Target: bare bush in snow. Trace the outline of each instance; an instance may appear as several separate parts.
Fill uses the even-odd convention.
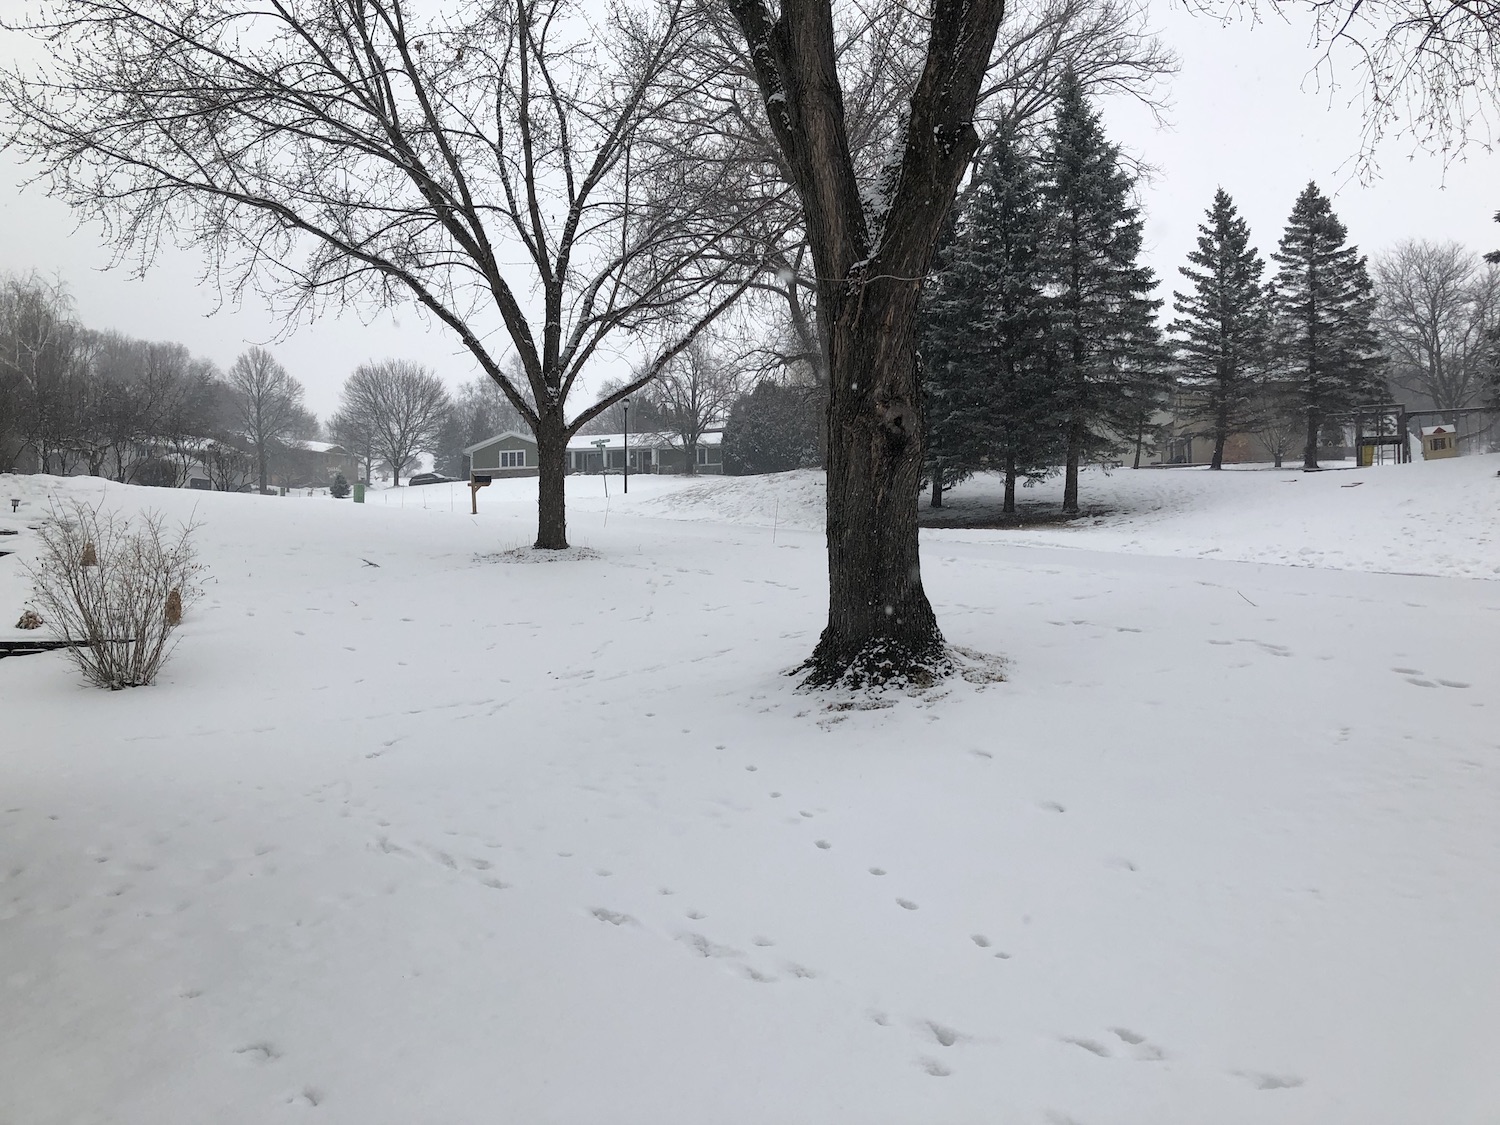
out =
[[[170,530],[160,513],[148,512],[126,517],[77,502],[66,508],[55,507],[39,532],[41,544],[37,560],[28,568],[33,584],[33,601],[60,636],[83,675],[92,684],[114,690],[151,684],[175,646],[174,630],[183,612],[199,593],[198,579],[202,571],[192,540],[196,525],[189,523]]]

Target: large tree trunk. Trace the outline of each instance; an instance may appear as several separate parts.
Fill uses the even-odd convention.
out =
[[[827,529],[830,597],[828,623],[807,666],[809,685],[927,681],[951,667],[920,577],[916,505],[922,465],[920,392],[915,340],[917,299],[949,207],[978,143],[973,113],[1005,8],[1004,0],[934,0],[929,10],[927,55],[912,92],[901,159],[888,167],[884,207],[877,208],[872,232],[845,125],[832,0],[782,0],[774,12],[765,0],[730,0],[767,112],[767,121],[801,201],[818,282],[820,324],[826,326],[828,365]]]
[[[807,666],[809,684],[885,682],[907,676],[920,680],[931,677],[945,662],[943,640],[920,578],[917,514],[922,461],[920,398],[914,330],[917,286],[899,279],[882,278],[850,286],[834,319],[829,410],[829,461],[827,495],[827,535],[830,587],[828,623]]]
[[[565,487],[567,435],[558,421],[543,416],[536,432],[538,455],[538,532],[534,548],[560,550],[567,548]]]
[[[931,495],[930,504],[932,508],[941,508],[943,499],[942,469],[940,462],[935,461],[932,468]]]
[[[1211,470],[1222,470],[1223,454],[1229,432],[1229,421],[1227,401],[1221,396],[1215,416],[1214,438],[1215,444],[1210,466]]]
[[[1083,444],[1083,429],[1081,421],[1075,418],[1069,422],[1065,467],[1064,493],[1062,511],[1066,514],[1079,514],[1079,473]]]
[[[1304,469],[1319,469],[1318,454],[1318,445],[1321,427],[1321,417],[1319,411],[1309,408],[1307,415],[1307,427],[1304,451]]]
[[[1013,450],[1008,450],[1005,456],[1005,477],[1004,500],[1002,510],[1004,514],[1014,514],[1016,510],[1016,498],[1017,472],[1016,458]]]
[[[268,483],[267,454],[263,441],[257,448],[258,476],[258,492],[263,495],[267,493]]]

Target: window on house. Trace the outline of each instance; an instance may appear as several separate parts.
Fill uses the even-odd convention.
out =
[[[1433,450],[1440,450],[1448,448],[1448,439],[1445,437],[1433,437],[1431,440]]]
[[[526,464],[524,450],[500,450],[499,455],[499,468],[523,468]]]
[[[701,466],[708,464],[708,449],[703,446],[696,446],[696,463]]]

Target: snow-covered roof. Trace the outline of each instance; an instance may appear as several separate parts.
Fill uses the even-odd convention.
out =
[[[1454,427],[1446,425],[1439,425],[1430,427],[1423,427],[1420,434],[1424,437],[1438,435],[1446,435],[1455,433],[1456,431]]]
[[[577,434],[567,444],[566,448],[569,452],[625,448],[627,435],[619,434]],[[682,438],[675,433],[644,431],[630,433],[627,440],[630,448],[676,449],[682,447]],[[489,437],[462,450],[466,456],[507,438],[519,438],[534,445],[536,440],[532,434],[510,430]],[[723,431],[714,430],[702,433],[697,444],[706,447],[722,445]]]
[[[507,438],[518,438],[535,445],[535,439],[533,435],[512,430],[507,430],[464,448],[461,452],[465,455],[471,455],[478,450]]]
[[[586,451],[598,448],[620,449],[625,447],[625,434],[579,434],[569,441],[567,447],[568,451]],[[681,436],[675,433],[646,431],[638,433],[632,431],[629,435],[629,448],[681,448],[683,444]],[[722,445],[722,431],[709,431],[700,435],[697,444],[705,447]],[[601,441],[605,443],[602,447],[597,445]]]
[[[336,453],[343,454],[347,452],[343,447],[335,443],[309,440],[303,440],[297,443],[300,448],[306,451],[318,453]]]

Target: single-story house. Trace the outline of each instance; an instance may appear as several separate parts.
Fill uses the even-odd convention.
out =
[[[685,452],[681,437],[673,434],[646,432],[628,435],[620,434],[579,434],[568,442],[566,470],[571,473],[623,472],[628,458],[630,472],[649,474],[680,474],[686,472],[690,455],[699,474],[723,474],[722,431],[712,431],[702,434],[690,453]],[[538,475],[537,445],[533,436],[514,431],[507,431],[463,449],[471,475],[507,477]]]

